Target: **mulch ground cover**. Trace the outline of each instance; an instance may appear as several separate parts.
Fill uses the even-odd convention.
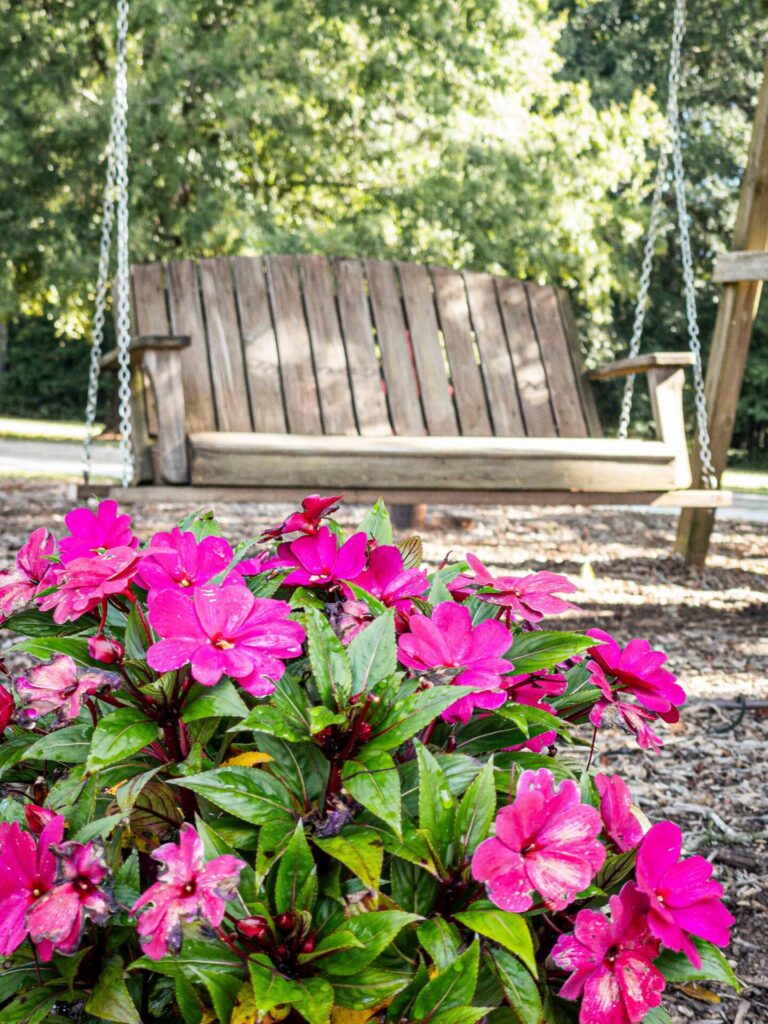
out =
[[[703,1024],[768,1022],[768,583],[768,525],[726,522],[717,526],[707,567],[695,572],[672,554],[675,517],[636,510],[518,509],[466,507],[430,509],[422,534],[427,558],[435,565],[450,551],[456,559],[470,549],[492,569],[507,571],[548,569],[568,574],[580,587],[573,599],[582,609],[567,616],[567,628],[602,627],[624,640],[643,635],[665,650],[690,699],[680,723],[663,731],[665,745],[659,756],[643,752],[621,731],[604,730],[599,738],[602,768],[624,775],[643,810],[654,819],[670,817],[681,825],[687,838],[687,851],[702,854],[714,861],[737,925],[728,955],[745,987],[741,995],[691,985],[667,1003],[676,1022]],[[72,505],[66,485],[3,481],[0,491],[0,565],[5,566],[31,530],[42,525],[63,533],[63,516]],[[264,525],[278,521],[289,511],[286,506],[238,504],[215,509],[228,537],[236,541],[257,536]],[[169,526],[184,513],[176,506],[146,503],[130,509],[141,536]],[[356,510],[348,508],[345,519],[354,524]],[[12,642],[8,636],[0,644],[0,651]]]

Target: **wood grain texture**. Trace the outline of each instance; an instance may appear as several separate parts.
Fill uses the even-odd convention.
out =
[[[322,434],[322,423],[309,335],[301,297],[298,271],[295,256],[265,256],[274,324],[278,347],[288,426],[291,433]]]
[[[472,324],[477,341],[494,434],[503,437],[525,437],[526,429],[518,397],[514,371],[501,319],[493,278],[489,274],[466,272],[464,276]]]
[[[688,352],[657,352],[614,361],[589,372],[589,378],[596,381],[627,376],[633,374],[644,373],[657,368],[686,368],[694,365],[694,356]]]
[[[459,429],[448,380],[443,353],[440,345],[439,330],[430,276],[426,267],[415,264],[399,263],[398,267],[412,348],[418,375],[422,404],[428,432],[434,435],[452,436],[459,433]]]
[[[439,323],[443,334],[449,362],[461,434],[468,436],[491,436],[492,430],[482,374],[476,358],[468,303],[463,278],[460,272],[441,267],[432,267],[431,271]]]
[[[199,260],[199,269],[203,305],[206,321],[209,357],[219,430],[250,430],[252,426],[242,347],[230,264],[226,258]]]
[[[603,436],[603,430],[596,404],[594,392],[588,376],[570,296],[564,289],[558,287],[557,292],[558,303],[561,319],[570,351],[575,374],[576,383],[580,393],[581,401],[587,427],[590,436],[599,437]]]
[[[526,283],[532,316],[547,377],[558,434],[562,437],[585,437],[589,435],[574,368],[560,313],[556,291],[553,287]]]
[[[261,257],[233,257],[232,268],[241,330],[246,379],[249,394],[253,427],[256,432],[284,432],[287,428],[282,391],[277,343],[272,323],[267,286]]]
[[[414,363],[408,336],[400,294],[393,264],[387,261],[367,260],[366,265],[371,303],[376,331],[376,340],[380,350],[391,423],[395,433],[406,436],[420,436],[427,432],[424,423]]]
[[[522,412],[528,437],[548,437],[557,436],[557,432],[547,378],[525,288],[521,282],[505,278],[496,278],[495,282],[504,328],[516,378]]]
[[[312,348],[324,434],[356,434],[356,427],[346,355],[337,312],[334,280],[329,262],[325,256],[307,255],[299,257],[300,274],[310,340]]]
[[[217,428],[213,389],[211,381],[207,343],[196,264],[188,259],[166,264],[166,278],[171,319],[170,333],[190,336],[191,343],[182,356],[182,376],[185,398],[186,431],[213,430]]]
[[[377,357],[369,304],[362,267],[359,260],[342,259],[334,261],[339,313],[346,353],[357,425],[360,434],[367,436],[391,434],[392,428],[389,419],[380,365]]]
[[[740,251],[718,254],[712,276],[713,283],[735,283],[747,281],[768,281],[768,252],[762,251]]]

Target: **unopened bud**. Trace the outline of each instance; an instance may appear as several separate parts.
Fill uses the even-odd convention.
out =
[[[90,657],[97,661],[107,664],[121,663],[124,658],[125,652],[124,646],[117,641],[101,635],[88,638],[87,644]]]
[[[243,918],[236,922],[236,929],[245,937],[261,942],[266,938],[269,933],[269,928],[267,920],[262,916],[257,915],[250,917]]]
[[[32,832],[39,835],[50,821],[57,816],[55,812],[47,808],[32,804],[27,804],[24,809],[26,820],[29,827]]]
[[[301,953],[306,954],[314,952],[315,946],[315,936],[314,932],[309,932],[301,947]]]
[[[275,918],[275,923],[277,924],[278,928],[285,932],[291,931],[295,925],[295,915],[290,912],[286,912],[279,915]]]
[[[365,721],[358,723],[355,730],[357,735],[361,741],[366,742],[370,739],[373,734],[373,730],[370,724]]]

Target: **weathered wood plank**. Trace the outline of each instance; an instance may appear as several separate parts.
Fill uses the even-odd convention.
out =
[[[716,260],[712,278],[713,283],[723,284],[750,281],[768,281],[768,251],[739,251],[718,254]]]
[[[265,256],[275,331],[277,339],[288,426],[291,433],[308,434],[321,434],[323,429],[308,330],[302,304],[298,273],[295,256]]]
[[[557,432],[547,379],[524,285],[520,282],[505,278],[496,278],[496,286],[503,323],[514,368],[522,411],[528,436],[535,437],[548,437],[557,436]]]
[[[614,361],[589,372],[588,376],[592,380],[597,381],[647,372],[652,369],[663,368],[685,368],[694,365],[694,357],[692,353],[686,352],[657,352]]]
[[[171,320],[170,333],[190,336],[191,344],[184,352],[181,361],[186,410],[185,414],[187,431],[215,430],[217,426],[207,344],[196,265],[192,261],[184,260],[166,264],[166,277]]]
[[[465,272],[464,276],[471,318],[481,358],[481,364],[494,432],[499,437],[525,437],[526,429],[520,406],[512,361],[507,344],[498,304],[493,278],[487,273]]]
[[[354,408],[359,432],[366,437],[392,433],[389,420],[381,370],[376,353],[369,305],[362,268],[358,260],[339,259],[334,262],[340,320],[343,334],[351,383]]]
[[[468,436],[490,436],[492,431],[481,370],[476,360],[467,297],[461,272],[435,266],[431,270],[439,321],[444,339],[450,367],[461,434]]]
[[[589,381],[572,304],[569,294],[562,288],[557,288],[557,295],[560,314],[571,355],[580,396],[589,435],[595,437],[603,436],[602,426],[596,405],[594,393]]]
[[[443,354],[440,346],[439,331],[428,268],[420,265],[400,262],[398,266],[411,341],[417,370],[424,413],[429,434],[451,436],[459,433],[458,424],[449,386]]]
[[[219,430],[250,430],[252,426],[237,312],[230,264],[226,258],[199,260],[199,268],[203,303],[206,320],[209,357]]]
[[[426,433],[422,412],[415,367],[393,264],[387,261],[367,260],[366,265],[371,303],[376,331],[376,339],[381,352],[383,370],[391,422],[396,433],[409,436],[418,436]]]
[[[232,265],[242,338],[247,387],[249,392],[253,427],[256,432],[284,432],[286,428],[277,345],[272,322],[263,265],[260,257],[233,257]]]
[[[549,390],[558,432],[561,437],[587,437],[589,434],[576,380],[576,375],[560,314],[556,291],[553,287],[526,283],[533,321],[536,331],[549,386]]]
[[[338,318],[333,277],[327,256],[305,255],[298,258],[309,333],[313,354],[324,432],[328,434],[356,434],[356,428],[346,356]]]

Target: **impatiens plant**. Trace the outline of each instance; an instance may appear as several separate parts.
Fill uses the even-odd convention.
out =
[[[683,837],[673,822],[649,823],[620,777],[595,772],[597,729],[614,720],[648,749],[660,746],[655,721],[676,721],[685,698],[662,653],[640,638],[623,644],[600,629],[581,634],[551,628],[546,619],[569,611],[573,584],[552,572],[496,576],[475,557],[429,570],[414,536],[395,545],[387,512],[380,502],[348,536],[331,517],[340,499],[313,495],[294,513],[252,542],[232,547],[209,514],[201,513],[141,543],[113,501],[71,511],[63,538],[36,529],[0,579],[0,617],[12,645],[0,691],[0,1016],[4,1024],[113,1021],[119,1024],[419,1024],[629,1024],[670,1021],[661,1004],[667,987],[704,978],[738,985],[724,954],[732,921],[708,860],[682,855]]]

